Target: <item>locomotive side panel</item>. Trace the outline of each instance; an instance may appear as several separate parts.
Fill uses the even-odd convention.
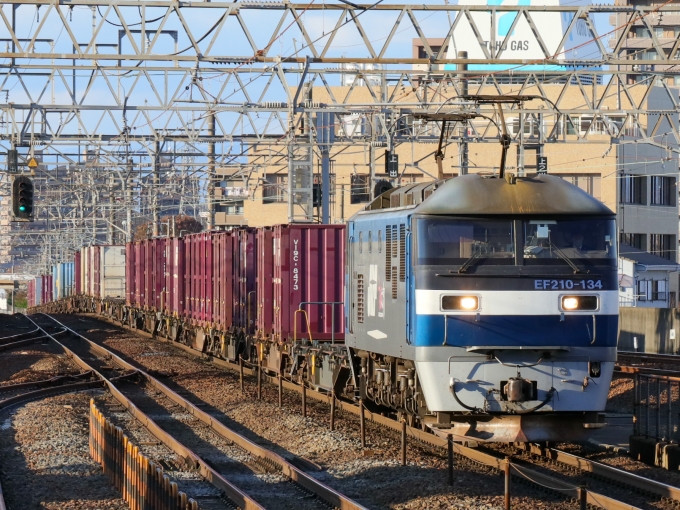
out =
[[[365,215],[358,215],[350,225],[351,235],[349,278],[351,291],[350,299],[351,313],[350,329],[352,340],[351,345],[358,349],[403,358],[411,358],[414,353],[409,337],[408,328],[409,298],[409,272],[408,247],[409,241],[408,216],[402,212]]]

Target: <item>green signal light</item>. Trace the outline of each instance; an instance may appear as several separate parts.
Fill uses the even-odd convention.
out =
[[[26,207],[22,205],[19,208],[20,211],[22,212],[26,211]]]

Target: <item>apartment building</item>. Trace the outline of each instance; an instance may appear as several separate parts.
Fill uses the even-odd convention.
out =
[[[680,86],[680,67],[676,66],[647,64],[635,64],[634,60],[656,60],[661,58],[661,52],[668,56],[680,36],[680,11],[673,13],[663,12],[651,13],[643,17],[639,15],[631,24],[627,13],[613,14],[609,17],[611,25],[617,29],[610,40],[610,48],[615,49],[616,42],[622,32],[626,31],[626,40],[619,50],[619,56],[633,60],[630,66],[621,66],[620,70],[632,72],[627,77],[627,83],[654,80],[659,85],[663,82],[671,86]],[[664,5],[676,5],[680,8],[680,2],[672,0],[668,2],[643,0],[615,0],[615,5],[652,7]],[[660,72],[664,72],[663,76],[658,76]]]

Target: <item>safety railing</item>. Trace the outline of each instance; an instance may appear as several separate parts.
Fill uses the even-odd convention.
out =
[[[680,443],[680,408],[680,378],[675,377],[638,373],[634,373],[634,435],[639,435],[669,443]]]
[[[177,484],[171,481],[160,466],[141,453],[138,447],[131,442],[120,427],[114,426],[95,405],[91,399],[90,412],[89,447],[92,458],[101,465],[105,474],[122,494],[124,500],[132,510],[199,510],[198,503],[179,490]]]

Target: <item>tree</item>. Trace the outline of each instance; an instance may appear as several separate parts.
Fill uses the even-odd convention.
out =
[[[174,217],[175,221],[175,232],[177,236],[189,233],[197,233],[203,231],[203,225],[199,220],[193,217],[185,215],[178,215]],[[153,237],[151,234],[153,230],[151,222],[147,222],[137,226],[134,233],[133,238],[134,241],[139,241]],[[161,224],[165,223],[166,226],[161,228],[162,232],[167,235],[167,225],[172,216],[165,216],[161,218]]]

